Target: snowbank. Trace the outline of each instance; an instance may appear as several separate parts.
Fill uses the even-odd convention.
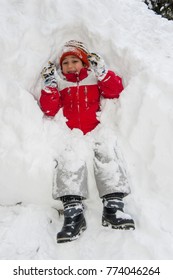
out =
[[[0,208],[1,236],[3,243],[0,248],[0,259],[15,259],[156,259],[169,259],[173,258],[172,237],[173,231],[171,215],[173,211],[172,201],[173,131],[172,89],[173,85],[172,75],[173,59],[172,51],[173,39],[173,23],[156,15],[140,0],[97,1],[85,0],[81,1],[53,0],[22,1],[16,0],[0,0],[1,4],[0,19],[1,28],[0,33],[0,54],[1,62],[0,71],[1,75],[0,82],[0,128],[0,204],[4,206]],[[61,111],[52,122],[44,117],[37,103],[40,92],[40,72],[44,64],[50,59],[56,62],[60,48],[69,39],[77,39],[85,42],[89,49],[101,53],[109,67],[122,77],[125,89],[118,101],[104,101],[102,105],[103,110],[101,116],[102,124],[113,127],[119,138],[131,177],[132,185],[132,194],[126,200],[128,210],[134,216],[136,223],[136,232],[117,232],[102,228],[100,223],[102,206],[95,190],[86,204],[87,208],[86,215],[88,223],[88,230],[80,240],[58,247],[55,241],[56,232],[60,229],[63,219],[53,207],[57,205],[52,199],[51,195],[54,160],[63,142],[70,133],[66,127]],[[26,237],[25,232],[33,232],[30,241]],[[94,180],[91,173],[91,191],[94,186]],[[23,205],[11,206],[22,201]]]

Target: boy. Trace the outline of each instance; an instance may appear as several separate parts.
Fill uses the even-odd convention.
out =
[[[45,115],[53,117],[62,107],[63,113],[67,120],[66,124],[71,129],[77,128],[81,130],[84,135],[89,134],[93,135],[96,139],[94,147],[94,172],[99,195],[103,203],[102,225],[106,226],[110,225],[113,229],[135,229],[134,220],[129,215],[124,213],[123,209],[124,205],[123,201],[123,197],[130,193],[130,189],[125,171],[123,162],[118,150],[116,141],[107,139],[105,140],[95,136],[96,128],[99,123],[96,114],[100,108],[100,98],[118,98],[123,88],[122,82],[121,78],[111,71],[107,69],[103,60],[100,56],[94,53],[90,53],[82,42],[71,40],[65,44],[62,50],[59,61],[59,72],[57,73],[55,65],[49,62],[48,66],[43,68],[42,75],[44,86],[41,92],[40,102],[40,106]],[[86,223],[83,211],[84,207],[82,201],[87,198],[87,172],[86,163],[80,160],[77,154],[70,157],[71,163],[67,164],[67,158],[65,154],[58,160],[57,170],[56,185],[54,193],[54,198],[62,201],[64,208],[64,224],[61,231],[57,235],[57,242],[59,243],[71,241],[78,238],[81,233],[86,230]],[[77,169],[72,168],[74,162],[76,163]]]

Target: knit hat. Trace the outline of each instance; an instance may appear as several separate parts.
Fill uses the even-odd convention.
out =
[[[83,61],[83,63],[87,65],[88,68],[90,64],[89,65],[88,56],[89,52],[83,43],[75,40],[71,40],[67,42],[66,42],[62,50],[60,57],[60,65],[62,65],[62,62],[65,57],[69,55],[74,55],[76,56]]]

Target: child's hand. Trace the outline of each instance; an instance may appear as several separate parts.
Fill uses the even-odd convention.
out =
[[[53,65],[53,63],[49,61],[47,65],[45,66],[41,72],[41,76],[43,80],[45,86],[50,87],[55,87],[57,86],[56,73],[57,75],[56,71],[56,67],[54,63]]]
[[[100,80],[101,80],[106,76],[107,72],[107,71],[104,60],[103,59],[101,56],[95,53],[90,53],[88,56],[88,60],[90,63],[91,67],[94,71],[96,75],[96,77]]]

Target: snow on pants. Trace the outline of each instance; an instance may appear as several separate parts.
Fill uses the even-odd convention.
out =
[[[124,193],[124,195],[130,194],[130,187],[125,165],[120,149],[117,143],[115,132],[109,129],[104,130],[98,126],[95,130],[86,135],[75,134],[72,130],[70,140],[69,138],[64,148],[59,155],[56,161],[56,165],[54,173],[53,194],[53,199],[58,199],[63,196],[68,195],[76,195],[84,198],[88,198],[88,171],[87,160],[92,158],[95,180],[99,195],[101,197],[107,194],[118,192]]]

